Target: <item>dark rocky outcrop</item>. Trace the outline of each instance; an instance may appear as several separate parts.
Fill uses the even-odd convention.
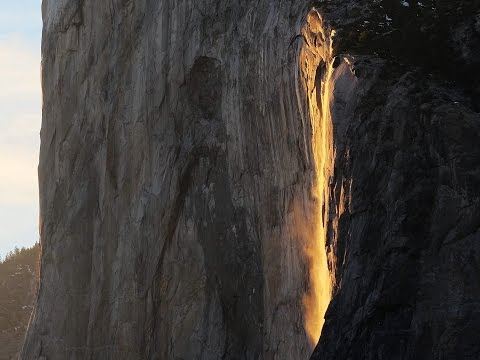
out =
[[[363,11],[356,22],[341,26],[341,18],[335,18],[338,9],[331,3],[333,24],[338,24],[338,51],[346,51],[353,59],[351,68],[355,78],[337,71],[332,117],[336,151],[335,168],[331,186],[331,219],[328,243],[333,244],[337,264],[335,276],[337,286],[326,316],[326,323],[313,359],[478,359],[480,355],[480,288],[477,282],[480,259],[480,118],[475,88],[479,83],[479,36],[474,34],[475,14],[479,14],[479,2],[462,1],[458,2],[410,3],[408,7],[396,2],[382,1],[370,14],[367,7],[356,6]],[[365,29],[379,23],[374,16],[381,14],[381,5],[386,17],[391,18],[390,30],[386,36]],[[368,31],[366,36],[372,43],[350,44],[350,32]],[[324,17],[330,12],[327,5]]]
[[[148,1],[43,0],[43,76],[44,101],[39,174],[42,248],[40,290],[23,353],[25,359],[308,359],[315,346],[308,339],[318,336],[307,324],[314,315],[317,329],[323,311],[311,311],[308,305],[317,303],[316,293],[332,288],[332,298],[313,359],[475,359],[479,357],[480,291],[477,280],[480,263],[480,117],[478,112],[479,2],[321,1]],[[332,275],[319,285],[313,279],[319,260]]]
[[[335,242],[336,259],[342,265],[337,267],[336,280],[338,285],[326,316],[326,323],[314,359],[377,359],[477,359],[480,351],[478,329],[480,318],[480,289],[476,280],[479,261],[480,192],[477,185],[480,179],[480,116],[463,104],[467,100],[455,90],[437,84],[419,70],[406,73],[395,81],[390,80],[389,62],[359,57],[356,66],[360,70],[359,83],[370,84],[362,97],[357,97],[358,105],[350,117],[340,119],[348,122],[338,144],[331,197],[336,209],[346,209],[340,214],[332,211],[332,226],[336,226],[337,237],[331,236],[330,240]],[[343,104],[336,103],[342,116]],[[335,101],[349,101],[338,96]]]

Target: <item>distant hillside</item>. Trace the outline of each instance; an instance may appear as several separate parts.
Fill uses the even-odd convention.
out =
[[[16,248],[13,252],[9,253],[3,261],[0,261],[0,360],[16,359],[21,348],[24,337],[32,310],[38,282],[38,263],[40,247],[38,244],[28,249],[20,249]]]

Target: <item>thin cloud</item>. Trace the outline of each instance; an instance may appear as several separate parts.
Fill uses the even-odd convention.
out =
[[[0,39],[0,73],[2,77],[2,82],[0,82],[0,98],[2,103],[8,99],[36,101],[40,101],[41,97],[40,78],[40,53],[39,49],[34,48],[24,39],[14,34]]]
[[[2,146],[0,149],[0,166],[2,170],[0,174],[0,207],[6,206],[25,205],[37,206],[38,201],[37,168],[38,160],[36,154],[24,151],[19,153],[19,149],[13,149]]]
[[[37,0],[24,0],[20,1],[2,1],[0,12],[0,34],[7,34],[13,32],[19,32],[19,31],[28,36],[30,35],[38,39],[41,33],[42,22],[41,17],[41,1]]]
[[[38,44],[33,44],[28,38],[12,34],[0,34],[0,192],[0,221],[0,256],[7,249],[19,244],[33,244],[38,238],[37,233],[38,193],[37,172],[39,141],[39,132],[41,120],[40,52]]]

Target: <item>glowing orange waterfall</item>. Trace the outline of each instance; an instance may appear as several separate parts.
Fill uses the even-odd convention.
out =
[[[328,267],[326,248],[327,225],[329,210],[329,180],[333,170],[333,160],[334,156],[333,143],[333,131],[330,107],[333,96],[333,54],[332,40],[335,32],[325,27],[321,17],[315,9],[308,14],[306,23],[302,30],[305,42],[300,52],[299,65],[308,104],[308,113],[312,128],[312,137],[313,155],[315,167],[315,177],[313,189],[313,195],[315,202],[313,211],[315,217],[314,230],[305,247],[305,253],[309,266],[309,288],[303,299],[305,323],[305,328],[312,346],[316,345],[319,339],[324,322],[324,315],[331,298],[333,280]]]

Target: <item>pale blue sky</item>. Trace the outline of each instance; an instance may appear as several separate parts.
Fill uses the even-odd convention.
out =
[[[30,246],[38,240],[38,195],[37,172],[39,141],[39,132],[41,123],[40,48],[42,23],[41,18],[41,0],[0,0],[0,256],[2,257],[16,246]]]

